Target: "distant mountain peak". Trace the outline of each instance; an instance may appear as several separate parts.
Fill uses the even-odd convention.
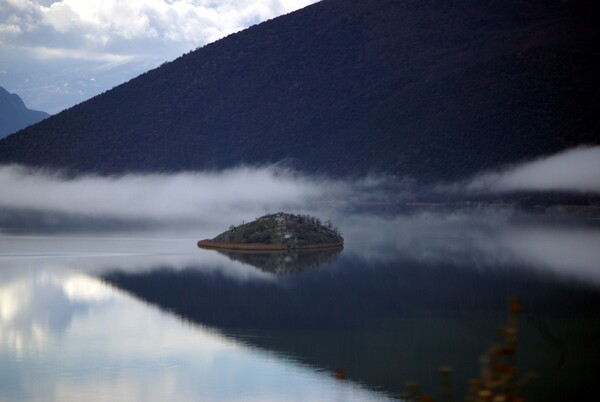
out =
[[[0,139],[23,128],[36,123],[48,117],[48,113],[28,109],[22,99],[17,94],[11,93],[0,85]]]

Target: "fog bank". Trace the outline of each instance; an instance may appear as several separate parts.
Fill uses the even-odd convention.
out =
[[[100,176],[88,175],[69,178],[58,173],[12,165],[0,167],[0,208],[18,210],[38,211],[92,217],[172,221],[212,221],[218,216],[227,217],[232,225],[251,219],[263,214],[283,210],[295,211],[327,202],[333,202],[364,194],[373,194],[381,180],[369,178],[353,181],[334,180],[312,176],[303,176],[291,170],[273,166],[256,168],[242,167],[216,172],[188,172],[173,174],[128,174],[120,176]]]
[[[600,194],[600,146],[587,147],[582,146],[560,152],[556,154],[504,168],[495,172],[488,172],[475,175],[465,186],[467,190],[478,192],[550,191],[558,191]]]
[[[25,226],[34,230],[45,220],[52,221],[49,227],[80,225],[83,219],[83,227],[110,228],[114,219],[124,228],[131,223],[199,227],[220,229],[278,211],[315,214],[325,219],[334,218],[345,205],[362,208],[361,201],[391,201],[392,208],[401,208],[404,201],[423,199],[427,202],[430,193],[435,200],[445,196],[455,199],[457,195],[467,198],[473,195],[519,192],[553,192],[560,191],[589,194],[600,194],[600,147],[576,147],[553,155],[490,172],[475,174],[471,180],[429,188],[415,186],[386,176],[337,179],[314,175],[306,175],[278,165],[255,167],[242,166],[221,171],[187,172],[164,174],[127,174],[115,176],[84,175],[73,177],[58,172],[15,165],[0,166],[0,225],[16,227]]]

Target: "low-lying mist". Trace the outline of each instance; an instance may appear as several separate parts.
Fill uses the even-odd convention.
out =
[[[373,194],[382,179],[366,178],[353,181],[335,180],[321,177],[301,175],[289,169],[273,166],[255,168],[243,167],[216,172],[188,172],[173,174],[127,174],[120,176],[104,176],[84,175],[73,178],[45,170],[36,170],[14,165],[0,167],[0,187],[2,191],[0,198],[0,209],[53,214],[57,216],[80,216],[100,219],[145,220],[166,223],[211,223],[226,218],[229,224],[237,224],[244,220],[248,221],[264,214],[281,210],[300,211],[319,208],[324,202],[331,203]]]
[[[472,192],[493,192],[502,193],[520,191],[556,191],[600,194],[600,146],[581,146],[531,161],[505,167],[496,171],[476,174],[471,180],[458,186],[460,190]]]
[[[34,230],[38,221],[50,222],[55,226],[75,220],[87,220],[89,225],[112,227],[105,222],[117,222],[122,228],[133,222],[150,223],[155,226],[217,227],[221,229],[270,213],[280,211],[315,214],[326,220],[340,215],[341,206],[349,210],[365,209],[365,205],[377,211],[376,202],[389,201],[397,207],[406,201],[433,194],[438,201],[446,195],[455,199],[458,194],[465,199],[472,195],[507,193],[519,191],[541,192],[566,191],[600,195],[600,147],[579,147],[554,155],[513,166],[501,168],[496,172],[473,174],[473,179],[457,184],[447,184],[434,187],[407,185],[391,176],[369,176],[345,179],[303,174],[288,168],[277,165],[259,167],[239,167],[220,171],[186,172],[171,174],[125,174],[118,176],[83,175],[72,177],[59,172],[13,165],[0,166],[0,228],[10,220],[13,227],[21,222]],[[350,204],[357,209],[346,208]]]
[[[578,282],[596,286],[600,285],[600,273],[598,262],[600,258],[600,226],[592,220],[554,219],[550,216],[533,216],[527,213],[506,209],[485,208],[481,209],[422,211],[410,214],[399,214],[393,217],[370,214],[344,216],[340,225],[347,242],[344,253],[356,260],[363,260],[365,264],[376,262],[388,263],[402,261],[432,266],[445,265],[461,269],[465,267],[483,270],[525,268],[544,274],[551,273],[556,276],[573,279]]]

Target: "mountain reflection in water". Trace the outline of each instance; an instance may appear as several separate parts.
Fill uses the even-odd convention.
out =
[[[457,395],[466,395],[467,378],[477,377],[479,370],[478,358],[490,347],[496,328],[505,321],[505,304],[508,296],[515,296],[522,300],[525,312],[520,340],[519,364],[524,371],[537,370],[541,377],[524,390],[528,400],[557,401],[587,392],[593,381],[593,368],[598,368],[596,338],[600,333],[597,315],[600,310],[600,296],[595,288],[565,282],[517,267],[512,269],[481,271],[473,267],[457,267],[451,263],[431,265],[404,260],[400,257],[388,262],[373,262],[342,254],[325,269],[315,269],[291,276],[281,276],[275,281],[250,280],[240,281],[213,271],[208,273],[195,269],[174,271],[165,269],[137,274],[117,272],[104,275],[106,281],[140,298],[191,321],[217,328],[227,335],[248,344],[277,352],[314,367],[323,368],[332,373],[342,368],[350,379],[399,396],[407,380],[414,380],[427,392],[433,394],[440,389],[437,371],[440,365],[452,366]]]

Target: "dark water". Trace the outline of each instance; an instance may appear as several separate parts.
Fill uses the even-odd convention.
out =
[[[231,254],[195,249],[195,241],[205,233],[147,233],[95,236],[1,236],[0,259],[0,400],[374,400],[399,399],[409,381],[415,381],[423,392],[441,401],[440,366],[450,366],[454,400],[463,400],[469,378],[480,376],[480,360],[496,339],[497,328],[507,323],[507,298],[516,296],[524,308],[519,321],[517,364],[521,375],[535,369],[538,377],[522,387],[522,394],[529,401],[584,400],[595,392],[595,376],[600,368],[600,229],[594,220],[556,220],[499,213],[482,212],[465,214],[351,215],[337,217],[347,241],[344,250],[287,255]],[[336,371],[346,373],[346,380],[335,379]]]

